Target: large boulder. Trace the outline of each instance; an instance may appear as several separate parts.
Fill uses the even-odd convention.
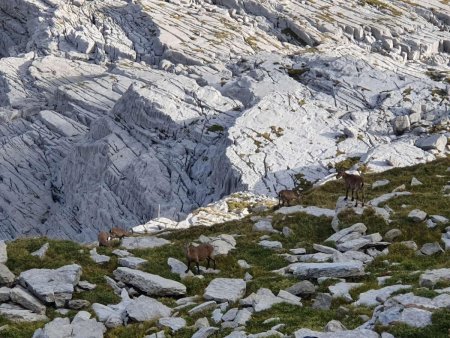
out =
[[[15,278],[14,274],[11,272],[7,266],[1,263],[0,264],[0,286],[13,284],[12,283],[14,282]]]
[[[354,262],[331,263],[295,263],[289,266],[288,269],[291,272],[296,276],[302,279],[306,279],[324,277],[331,277],[338,278],[347,277],[360,276],[364,274],[364,268],[362,262],[358,261],[352,261]]]
[[[164,278],[160,276],[148,273],[138,270],[131,269],[126,267],[118,267],[113,273],[116,279],[132,286],[150,296],[178,296],[186,294],[186,286],[178,282]]]
[[[204,298],[208,300],[215,300],[220,302],[224,302],[226,301],[230,302],[234,302],[238,300],[244,296],[246,288],[246,282],[241,279],[217,278],[212,280],[206,289],[205,288]]]
[[[42,301],[46,303],[54,303],[59,307],[64,306],[66,300],[70,300],[74,291],[74,287],[78,284],[82,271],[80,265],[72,264],[56,269],[33,269],[22,272],[19,277],[19,283],[31,292]]]

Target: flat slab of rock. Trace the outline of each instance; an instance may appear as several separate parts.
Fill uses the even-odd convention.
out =
[[[208,300],[214,300],[220,302],[235,302],[244,296],[246,288],[246,282],[241,279],[217,278],[210,282],[207,288],[205,289],[204,298]]]
[[[74,291],[74,287],[78,284],[82,271],[80,265],[72,264],[56,269],[33,269],[22,272],[19,277],[19,283],[31,292],[38,298],[45,303],[55,303],[57,307],[64,306],[65,300],[70,300]]]
[[[217,306],[217,302],[215,301],[209,301],[198,305],[188,311],[189,314],[191,315],[205,311],[209,311],[215,309]]]
[[[313,331],[309,329],[301,329],[293,333],[295,338],[309,338],[313,337],[318,338],[363,338],[361,337],[368,338],[379,338],[379,334],[373,331],[364,329],[360,330],[357,329],[353,330],[334,332],[319,332]]]
[[[299,296],[309,296],[313,295],[316,291],[316,286],[315,288],[314,284],[309,281],[305,280],[297,283],[286,289],[286,291],[294,295]]]
[[[363,283],[354,283],[340,282],[336,284],[328,287],[328,288],[331,293],[333,298],[342,298],[348,302],[350,302],[353,300],[350,294],[350,290],[357,288],[363,285]]]
[[[289,266],[288,269],[290,271],[297,277],[302,279],[306,279],[324,277],[333,277],[337,278],[346,277],[359,276],[364,274],[364,267],[362,262],[356,261],[354,262],[330,263],[295,263]]]
[[[210,336],[219,330],[218,328],[214,327],[203,327],[193,334],[191,338],[206,338]]]
[[[38,314],[45,314],[46,308],[37,298],[27,292],[26,290],[19,286],[17,286],[10,290],[10,297],[11,301],[15,303],[20,305],[26,309]]]
[[[325,240],[325,241],[336,242],[336,243],[342,241],[346,239],[355,239],[360,237],[366,233],[367,229],[367,227],[362,223],[356,223],[351,226],[338,231]],[[355,233],[354,237],[350,238],[348,236],[353,233]]]
[[[390,297],[393,293],[403,289],[408,289],[412,287],[409,285],[392,285],[379,289],[375,290],[371,290],[364,292],[359,295],[359,299],[353,303],[356,306],[365,306],[372,307],[378,305],[383,302]]]
[[[421,138],[420,138],[415,142],[415,146],[416,146],[424,150],[429,150],[436,149],[440,151],[444,150],[447,143],[447,138],[445,135],[435,134],[433,135],[428,136]]]
[[[270,249],[281,249],[282,247],[282,243],[278,241],[275,241],[263,240],[259,242],[259,245],[265,248]]]
[[[132,268],[133,269],[137,269],[147,262],[147,260],[138,257],[130,256],[129,257],[125,257],[119,258],[118,263],[120,266]]]
[[[371,188],[372,186],[372,190],[373,189],[383,186],[388,185],[390,182],[390,180],[386,179],[382,179],[384,180],[380,180],[373,182]]]
[[[109,262],[110,261],[110,257],[106,255],[101,255],[97,253],[96,248],[95,248],[91,250],[90,251],[90,256],[93,261],[98,264],[104,264]]]
[[[267,219],[262,219],[254,224],[252,228],[253,231],[258,232],[268,232],[270,233],[277,232],[272,226],[271,220]]]
[[[116,249],[113,251],[112,252],[113,254],[119,257],[125,257],[132,256],[132,254],[126,250]]]
[[[323,208],[321,208],[314,206],[310,206],[304,207],[300,205],[296,205],[298,206],[287,207],[283,207],[274,212],[277,214],[282,214],[286,215],[296,213],[305,213],[313,216],[320,217],[324,216],[325,217],[334,217],[336,213],[335,210]]]
[[[368,204],[374,206],[374,207],[378,207],[381,203],[384,203],[393,198],[401,196],[407,196],[411,195],[411,192],[401,191],[397,192],[394,192],[382,195],[370,201]]]
[[[130,285],[150,296],[178,296],[186,294],[186,286],[178,282],[164,278],[160,276],[125,267],[118,267],[113,273],[116,279],[122,282]]]
[[[126,311],[129,317],[133,320],[141,322],[144,321],[152,321],[160,318],[167,317],[171,316],[172,310],[168,307],[155,299],[142,295],[135,299],[126,307]]]
[[[158,322],[159,326],[168,327],[173,331],[171,332],[175,332],[185,327],[186,327],[186,322],[183,318],[177,317],[163,317],[165,318],[160,318]]]
[[[146,236],[141,236],[143,237],[126,237],[122,239],[121,246],[128,250],[137,249],[145,249],[154,248],[166,245],[170,243],[171,242],[167,240],[162,238]]]
[[[421,247],[420,252],[424,254],[425,255],[433,255],[435,254],[444,252],[444,251],[439,244],[440,243],[434,242],[432,243],[426,243]]]
[[[38,314],[26,309],[24,309],[18,306],[11,306],[5,303],[0,305],[0,316],[1,316],[13,322],[28,322],[45,321],[49,320],[47,316],[42,314]]]
[[[181,277],[179,278],[184,278],[188,276],[193,276],[195,275],[191,271],[185,272],[187,269],[187,265],[177,259],[170,257],[169,257],[167,261],[167,262],[171,269],[171,272],[179,275]]]
[[[436,283],[441,282],[445,282],[450,281],[450,268],[444,268],[440,269],[430,270],[424,272],[421,276],[420,275],[419,282],[420,286],[431,288],[433,288]]]

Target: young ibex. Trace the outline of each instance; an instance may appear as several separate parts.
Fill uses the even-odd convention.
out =
[[[361,191],[362,199],[362,206],[364,207],[365,198],[364,193],[364,181],[362,177],[358,175],[347,174],[344,170],[340,171],[339,171],[336,177],[338,179],[343,176],[345,182],[346,192],[346,196],[344,200],[347,200],[349,191],[351,188],[352,193],[352,197],[351,201],[355,201],[354,195],[355,190],[356,192],[356,202],[355,207],[357,207],[358,203],[358,192]]]
[[[278,193],[279,201],[278,207],[283,206],[286,204],[290,207],[291,201],[296,201],[300,202],[301,198],[301,194],[299,190],[295,189],[293,190],[282,190]]]
[[[110,231],[110,235],[114,238],[118,238],[122,239],[124,237],[129,236],[132,234],[132,230],[131,232],[118,227],[113,227]]]
[[[214,247],[210,244],[206,243],[194,246],[188,243],[185,246],[185,252],[187,260],[187,270],[184,272],[187,273],[189,272],[191,262],[195,262],[197,269],[197,274],[200,274],[199,263],[200,261],[207,260],[207,268],[211,267],[210,266],[210,261],[213,261],[214,269],[216,269],[216,262],[214,258]]]
[[[112,246],[111,236],[106,232],[102,231],[98,234],[98,241],[100,246],[104,246],[108,247]]]

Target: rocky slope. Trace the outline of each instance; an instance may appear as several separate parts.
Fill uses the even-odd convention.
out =
[[[342,200],[343,182],[329,182],[306,195],[301,205],[274,208],[272,199],[246,194],[238,194],[195,211],[189,228],[176,230],[169,226],[157,235],[136,235],[124,238],[108,248],[44,238],[20,239],[6,243],[0,240],[0,336],[7,338],[85,338],[230,337],[343,337],[403,338],[412,337],[435,338],[447,337],[450,326],[450,220],[449,196],[450,162],[447,158],[427,164],[366,176],[368,202],[364,208]],[[214,246],[216,263],[210,267],[201,261],[199,275],[195,266],[187,270],[183,249],[185,242],[210,243]]]
[[[450,36],[450,8],[446,1],[246,1],[48,0],[3,0],[0,7],[0,239],[39,235],[83,241],[93,240],[98,231],[115,225],[129,227],[143,224],[159,215],[179,222],[194,209],[241,190],[271,195],[302,180],[317,181],[333,173],[333,166],[349,157],[356,157],[370,169],[377,171],[433,160],[447,152]]]

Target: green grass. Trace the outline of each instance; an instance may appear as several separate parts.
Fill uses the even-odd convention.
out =
[[[185,283],[188,296],[202,295],[209,282],[216,277],[243,278],[246,270],[255,278],[247,284],[246,296],[262,287],[271,289],[275,294],[299,281],[292,277],[284,277],[272,272],[289,264],[278,254],[287,253],[292,248],[304,247],[311,253],[313,243],[323,243],[333,232],[330,225],[332,219],[325,217],[315,217],[302,213],[287,215],[274,214],[275,207],[261,215],[271,215],[273,227],[280,231],[287,225],[293,232],[292,236],[286,238],[281,234],[270,234],[271,240],[281,241],[283,249],[274,251],[262,248],[258,244],[263,233],[253,232],[250,217],[209,227],[198,227],[165,233],[164,237],[170,240],[171,244],[158,248],[143,250],[133,250],[134,255],[148,260],[141,270]],[[396,241],[413,240],[420,246],[427,242],[439,241],[445,226],[428,229],[424,223],[414,223],[408,220],[407,215],[411,209],[419,208],[430,214],[439,214],[450,218],[450,199],[442,195],[441,189],[450,178],[450,173],[446,171],[450,164],[449,157],[431,163],[374,174],[365,174],[367,200],[380,196],[403,184],[414,195],[394,198],[386,203],[395,211],[391,216],[392,221],[389,225],[369,207],[361,216],[350,210],[339,214],[341,228],[361,221],[368,227],[368,233],[379,232],[383,234],[393,228],[399,228],[403,233]],[[83,268],[82,279],[97,284],[95,291],[74,293],[74,298],[87,299],[92,303],[113,304],[120,300],[105,282],[104,275],[111,275],[117,264],[117,259],[111,254],[112,248],[99,248],[98,252],[110,255],[112,259],[107,265],[97,265],[89,258],[89,248],[69,241],[56,241],[41,238],[16,240],[8,244],[8,266],[17,276],[22,271],[33,268],[54,268],[73,263],[80,264]],[[398,243],[389,246],[389,254],[375,259],[365,270],[370,273],[365,276],[346,280],[365,283],[362,287],[352,290],[351,295],[355,300],[361,292],[379,287],[376,278],[380,276],[391,276],[386,285],[401,283],[410,284],[415,294],[426,297],[435,297],[437,292],[419,287],[420,270],[449,267],[450,252],[433,256],[417,256],[413,251]],[[264,319],[279,317],[286,326],[281,332],[289,334],[303,327],[321,331],[330,319],[339,319],[349,330],[363,324],[358,315],[371,315],[373,310],[363,307],[355,308],[340,299],[334,300],[330,310],[315,310],[310,307],[312,300],[303,299],[304,308],[282,304],[260,313],[254,314],[247,327],[248,332],[255,333],[269,329],[277,323],[263,324]],[[216,236],[222,234],[235,234],[238,248],[225,256],[217,257],[217,267],[221,272],[216,275],[205,274],[203,279],[193,278],[181,279],[170,271],[166,260],[171,257],[184,261],[183,247],[185,242],[197,240],[201,235]],[[423,329],[411,329],[401,324],[378,330],[388,330],[397,337],[444,337],[449,327],[450,310],[440,310],[433,313],[433,325]],[[306,192],[302,204],[334,209],[337,198],[345,193],[342,180],[337,180]],[[129,338],[141,337],[159,330],[154,322],[136,323],[110,330],[106,334],[106,338]],[[15,324],[0,317],[0,326],[8,324],[9,328],[0,334],[1,338],[29,338],[37,327],[42,327],[44,323]],[[50,247],[44,260],[29,255],[48,240]],[[202,316],[210,317],[210,313],[203,313],[190,316],[184,308],[179,314],[191,325]],[[370,184],[385,177],[391,181],[387,186],[371,189]],[[172,336],[179,337],[191,337],[195,330],[191,328],[185,328]],[[248,201],[231,201],[230,210],[248,207]],[[237,262],[242,258],[253,266],[247,270],[240,268]],[[175,303],[173,298],[159,298],[161,302],[174,308]],[[423,182],[422,186],[410,187],[410,181],[413,176]],[[329,281],[317,287],[319,292],[328,292]],[[50,319],[55,318],[55,311],[49,307],[47,313]],[[231,331],[225,330],[213,336],[220,338]],[[338,307],[344,304],[349,312],[345,315]],[[450,283],[440,283],[435,287],[448,287]],[[325,243],[331,246],[335,243]]]

